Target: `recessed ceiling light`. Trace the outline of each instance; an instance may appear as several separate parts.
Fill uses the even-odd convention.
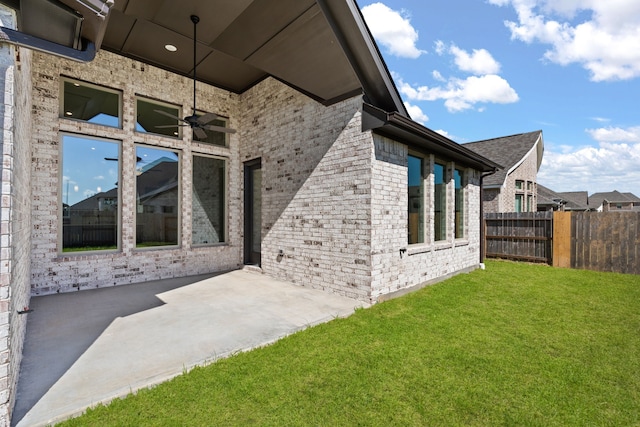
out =
[[[70,111],[66,111],[65,114],[67,116],[71,116],[74,114]]]
[[[177,47],[171,44],[167,44],[164,46],[167,51],[173,52],[177,51]]]

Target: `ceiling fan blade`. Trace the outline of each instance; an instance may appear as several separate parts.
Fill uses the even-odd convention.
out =
[[[211,125],[204,125],[203,128],[208,130],[226,133],[236,133],[236,130],[234,129],[219,126]]]
[[[207,134],[199,127],[193,127],[193,132],[196,136],[197,137],[201,139],[205,139],[207,138]]]
[[[162,125],[154,126],[154,128],[168,128],[183,127],[190,126],[187,124],[177,124],[173,125]]]
[[[207,113],[203,115],[199,117],[198,116],[197,122],[202,125],[203,125],[210,122],[214,120],[219,117],[216,114],[212,113]]]
[[[154,110],[154,112],[176,120],[183,121],[184,121],[182,118],[175,116],[167,112],[160,110]]]

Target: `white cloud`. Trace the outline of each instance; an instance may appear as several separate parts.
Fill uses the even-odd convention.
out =
[[[362,8],[362,12],[367,24],[376,40],[388,49],[391,54],[401,57],[411,58],[415,59],[425,52],[416,47],[416,43],[418,39],[418,33],[411,24],[409,17],[402,13],[391,9],[384,4],[379,2],[368,5]]]
[[[452,140],[453,140],[453,136],[448,132],[444,130],[440,129],[436,130],[433,131],[443,136]]]
[[[640,143],[640,126],[625,129],[617,127],[612,127],[593,129],[587,129],[587,133],[589,133],[593,139],[602,143],[611,142],[631,142]]]
[[[501,66],[486,49],[474,49],[471,54],[455,45],[452,44],[449,50],[452,55],[453,53],[455,62],[459,69],[463,71],[478,75],[493,74],[499,74]]]
[[[432,87],[424,86],[414,87],[404,81],[400,80],[398,85],[400,92],[410,100],[417,101],[429,101],[444,100],[446,108],[451,112],[458,112],[473,108],[476,104],[491,103],[507,104],[517,102],[519,98],[515,90],[510,86],[508,82],[498,75],[491,74],[482,76],[471,76],[465,79],[450,78],[445,86],[438,86]]]
[[[640,194],[640,143],[640,126],[626,129],[620,128],[610,128],[590,129],[586,131],[598,142],[598,146],[586,146],[569,149],[565,146],[554,147],[547,144],[542,164],[538,177],[538,181],[556,191],[588,191],[589,194],[616,190],[623,192],[632,192],[636,195]]]
[[[434,50],[438,55],[442,55],[444,54],[446,50],[446,46],[444,42],[440,40],[437,40],[434,44]]]
[[[509,21],[504,22],[511,31],[512,39],[518,39],[527,43],[537,42],[551,46],[544,56],[550,61],[563,65],[578,63],[590,72],[592,81],[606,81],[632,79],[640,76],[640,0],[617,0],[613,1],[597,0],[488,0],[492,4],[500,6],[511,5],[517,13],[518,22]],[[573,22],[579,13],[582,18],[585,14],[590,17],[579,22]]]
[[[445,82],[446,80],[439,71],[435,70],[432,73],[432,77],[436,80],[438,81]]]
[[[411,118],[415,121],[419,123],[424,125],[428,120],[429,122],[429,117],[425,114],[419,106],[413,105],[407,102],[404,103],[404,104]]]

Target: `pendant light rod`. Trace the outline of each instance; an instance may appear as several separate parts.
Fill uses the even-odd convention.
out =
[[[191,15],[190,18],[194,25],[193,30],[193,115],[197,114],[196,113],[196,39],[196,27],[200,19],[197,15]]]

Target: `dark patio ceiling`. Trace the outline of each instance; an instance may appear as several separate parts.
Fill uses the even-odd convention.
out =
[[[298,89],[321,102],[328,104],[364,92],[371,102],[389,110],[406,112],[360,14],[354,0],[218,0],[214,1],[192,0],[116,0],[110,14],[101,48],[190,77],[193,71],[193,26],[189,15],[198,15],[196,59],[198,80],[235,92],[241,93],[270,75]],[[177,47],[177,52],[169,52],[165,48],[166,43]]]

